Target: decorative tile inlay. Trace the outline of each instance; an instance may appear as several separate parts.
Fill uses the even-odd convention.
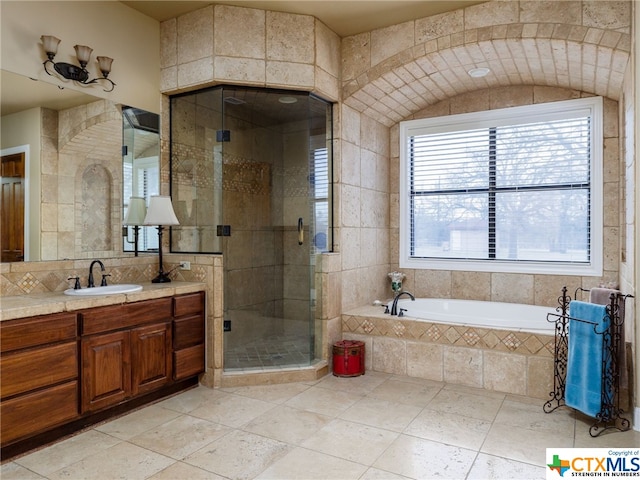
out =
[[[19,288],[26,293],[31,293],[35,287],[39,285],[40,281],[29,272],[22,277],[18,283]]]
[[[393,331],[397,337],[403,337],[406,330],[406,329],[405,325],[399,322],[393,325]]]
[[[432,341],[436,341],[440,339],[442,335],[437,325],[431,325],[426,332],[427,337]]]
[[[343,332],[357,333],[375,336],[384,336],[433,343],[499,351],[509,351],[526,355],[532,355],[548,357],[553,355],[554,345],[553,335],[539,335],[532,333],[456,325],[450,325],[420,321],[406,320],[398,321],[385,317],[358,315],[342,315]]]
[[[511,350],[514,350],[518,348],[521,344],[521,343],[517,336],[513,333],[509,333],[506,337],[502,339],[502,343],[506,346]]]
[[[369,334],[373,331],[375,327],[373,323],[372,324],[369,320],[365,320],[362,324],[362,329],[363,329],[365,333]]]
[[[471,329],[470,329],[463,333],[463,338],[467,345],[471,346],[475,346],[480,340],[481,339],[480,335],[473,330]]]

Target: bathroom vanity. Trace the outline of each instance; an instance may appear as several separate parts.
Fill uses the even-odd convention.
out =
[[[75,309],[95,300],[60,299],[66,311],[55,313],[8,319],[0,321],[0,393],[1,443],[3,459],[149,402],[197,384],[199,375],[205,368],[205,294],[195,284],[186,290],[197,290],[181,294],[176,287],[146,287],[141,293],[98,298],[99,306]],[[60,309],[50,295],[42,305],[42,309]],[[38,310],[38,306],[24,309],[28,311]]]

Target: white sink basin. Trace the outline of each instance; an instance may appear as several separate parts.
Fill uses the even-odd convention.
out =
[[[84,296],[107,295],[130,293],[140,291],[144,288],[140,285],[134,284],[119,284],[117,285],[103,286],[91,288],[73,289],[68,289],[64,291],[64,295],[79,296]]]

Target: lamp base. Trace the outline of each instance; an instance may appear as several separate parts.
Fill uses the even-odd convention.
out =
[[[171,280],[167,273],[159,273],[158,276],[151,280],[152,283],[167,283],[171,282]]]

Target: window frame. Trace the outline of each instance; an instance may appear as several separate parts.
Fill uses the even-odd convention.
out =
[[[399,227],[399,268],[531,274],[601,276],[603,272],[603,191],[603,97],[589,97],[587,98],[521,106],[405,121],[400,122],[399,140],[400,144]],[[590,251],[589,261],[584,263],[529,261],[515,261],[487,259],[416,258],[410,256],[411,229],[410,192],[410,172],[408,145],[410,137],[422,134],[451,132],[535,122],[574,117],[585,114],[590,116],[591,153],[590,170],[590,225],[589,229]]]

